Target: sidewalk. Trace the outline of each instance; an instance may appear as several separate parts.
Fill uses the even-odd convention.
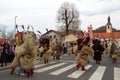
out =
[[[6,66],[1,67],[0,65],[0,71],[8,69],[12,68],[11,67],[11,63],[8,63],[7,66]]]
[[[6,67],[5,64],[2,68],[0,65],[0,71],[8,69],[12,68],[11,67],[11,63],[8,63]],[[34,63],[35,65],[43,63],[45,63],[39,59],[35,59]],[[71,57],[73,56],[69,56],[69,57],[68,56],[68,54],[65,54],[60,57],[64,60],[64,57],[68,57],[68,58],[67,59]],[[53,60],[53,56],[52,58],[51,56],[50,61]]]
[[[12,68],[11,67],[11,63],[8,63],[6,67],[5,64],[2,68],[0,65],[0,71],[8,69]],[[40,63],[40,60],[36,60],[36,58],[34,62],[35,65]]]

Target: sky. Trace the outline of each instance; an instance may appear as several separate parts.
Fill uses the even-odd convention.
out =
[[[34,27],[34,31],[38,31],[37,30],[41,31],[41,33],[45,33],[47,31],[44,29],[48,28],[48,30],[54,29],[52,30],[57,30],[56,25],[56,20],[57,12],[61,5],[62,4],[65,2],[67,2],[75,4],[75,5],[78,10],[80,14],[80,19],[81,23],[79,27],[80,27],[81,30],[85,31],[89,25],[92,25],[93,29],[99,28],[99,27],[107,24],[107,19],[109,15],[111,18],[111,22],[113,27],[117,29],[120,29],[120,0],[0,0],[0,24],[8,26],[7,29],[8,31],[12,31],[14,29],[15,25],[15,16],[17,16],[16,18],[16,22],[18,25],[22,25],[23,24],[26,29],[28,25],[30,25]]]

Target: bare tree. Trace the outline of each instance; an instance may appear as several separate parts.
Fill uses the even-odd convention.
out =
[[[12,36],[16,36],[13,34],[13,31],[9,31],[8,34],[7,38],[15,38]]]
[[[3,25],[0,25],[0,37],[3,37],[5,40],[7,36],[6,31],[7,26]]]
[[[75,30],[79,28],[80,21],[79,18],[79,13],[77,9],[77,7],[76,9],[74,4],[67,3],[69,2],[64,2],[61,6],[58,11],[57,17],[57,21],[58,25],[57,27],[59,30],[66,31],[66,36],[69,32],[69,30]]]

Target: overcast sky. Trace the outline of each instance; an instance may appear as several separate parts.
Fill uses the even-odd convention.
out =
[[[17,24],[21,25],[21,24],[25,25],[26,28],[28,24],[33,26],[35,31],[39,30],[43,33],[46,33],[45,28],[52,29],[56,29],[56,18],[57,12],[61,5],[63,3],[67,1],[76,5],[76,7],[80,13],[80,17],[81,23],[80,27],[82,30],[86,30],[89,25],[92,24],[93,28],[94,29],[95,29],[101,26],[106,25],[108,16],[112,17],[111,18],[111,22],[114,28],[119,29],[120,29],[120,0],[0,0],[0,24],[10,26],[6,29],[8,30],[12,30],[14,29],[15,21],[15,16],[17,16],[16,21]]]

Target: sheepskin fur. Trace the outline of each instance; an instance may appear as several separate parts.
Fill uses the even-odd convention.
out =
[[[88,56],[89,55],[94,56],[94,50],[90,47],[86,45],[82,45],[84,46],[82,47],[81,52],[80,50],[77,54],[76,61],[77,64],[82,64],[80,65],[85,66],[89,63]]]
[[[33,63],[35,55],[36,55],[36,51],[34,43],[34,39],[35,40],[33,36],[35,34],[32,32],[25,32],[23,36],[23,44],[19,45],[21,46],[16,46],[15,51],[15,57],[12,63],[12,66],[17,67],[17,66],[21,66],[22,68],[26,70],[33,69],[34,67]]]
[[[53,52],[51,47],[50,46],[49,50],[44,53],[42,59],[44,62],[49,60],[49,58],[52,54],[52,52]]]

